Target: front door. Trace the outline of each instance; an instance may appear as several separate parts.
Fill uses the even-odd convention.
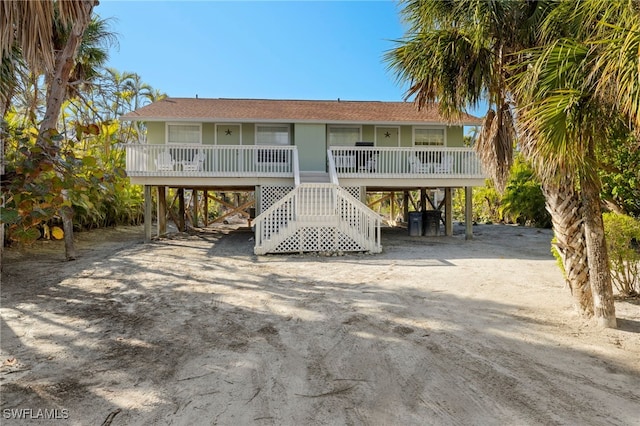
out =
[[[216,145],[241,145],[241,130],[240,125],[234,124],[226,125],[220,124],[216,126]]]
[[[376,127],[376,147],[399,147],[399,127]]]

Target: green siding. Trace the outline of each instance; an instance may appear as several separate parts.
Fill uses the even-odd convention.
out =
[[[311,124],[300,123],[292,125],[292,141],[298,148],[302,170],[316,171],[325,170],[326,159],[327,125],[323,124]],[[147,122],[147,141],[151,144],[164,144],[166,140],[166,122]],[[464,147],[464,132],[462,126],[446,126],[446,133],[447,147]],[[242,126],[242,145],[255,145],[255,123],[243,123],[229,126]],[[401,125],[400,130],[400,147],[413,147],[413,125]],[[215,144],[216,125],[212,123],[202,123],[202,144]],[[376,129],[375,125],[362,125],[361,141],[376,141],[375,133]],[[377,142],[379,147],[389,145],[378,135]],[[232,131],[236,132],[239,127],[234,127]]]
[[[215,142],[215,124],[213,123],[202,123],[202,143],[205,144],[214,144]]]
[[[146,122],[147,132],[147,142],[150,144],[165,144],[166,140],[165,131],[165,122]]]
[[[463,130],[463,126],[447,126],[445,131],[446,133],[446,143],[448,147],[464,147]],[[400,147],[413,147],[413,126],[401,126],[401,136]],[[422,126],[414,126],[417,127],[424,127]],[[435,127],[441,127],[439,126],[432,126]]]
[[[405,125],[400,127],[400,137],[401,135],[400,146],[403,147],[412,147],[413,145],[413,127],[408,125]]]
[[[373,125],[363,125],[362,128],[362,141],[370,142],[374,142],[375,140],[375,126]]]
[[[243,123],[242,126],[242,140],[241,144],[244,145],[255,145],[255,125],[251,123]]]
[[[300,169],[302,171],[326,171],[326,126],[323,124],[295,124],[293,127],[293,140],[298,150]]]
[[[463,130],[463,126],[452,126],[447,128],[446,139],[448,147],[463,147],[464,145]]]

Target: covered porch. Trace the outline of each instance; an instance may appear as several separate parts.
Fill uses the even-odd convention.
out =
[[[470,148],[424,147],[359,147],[330,147],[326,152],[326,171],[316,172],[326,177],[321,182],[344,188],[355,188],[361,202],[366,200],[365,194],[373,192],[400,193],[404,195],[403,216],[407,222],[410,205],[408,195],[410,191],[420,191],[419,203],[413,200],[414,211],[443,211],[444,235],[452,235],[453,220],[452,209],[452,192],[454,188],[465,188],[465,219],[468,239],[472,237],[471,218],[471,203],[472,187],[484,184],[485,177],[474,151]],[[145,222],[151,223],[151,189],[168,187],[201,190],[230,187],[252,189],[266,186],[297,188],[302,184],[297,146],[170,145],[166,144],[132,144],[125,147],[127,155],[127,172],[132,182],[145,185],[145,199],[150,200],[145,207]],[[429,189],[441,188],[444,194],[437,202],[429,197]],[[165,217],[162,205],[167,201],[163,200],[158,205],[159,219]],[[262,213],[260,206],[256,204],[257,216]],[[150,226],[146,237],[151,238]]]
[[[157,144],[126,144],[126,171],[134,183],[142,178],[209,178],[238,180],[276,178],[293,180],[300,177],[300,163],[296,146],[260,146]],[[485,177],[478,158],[472,148],[426,147],[333,147],[328,148],[325,173],[335,172],[341,184],[366,183],[381,185],[392,180],[392,186],[415,186],[417,181],[424,183],[431,181],[438,186],[467,186],[482,185]]]

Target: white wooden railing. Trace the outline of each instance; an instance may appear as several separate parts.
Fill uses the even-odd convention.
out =
[[[126,168],[129,176],[178,176],[227,177],[299,177],[296,146],[263,146],[144,144],[126,144]],[[397,147],[331,147],[328,152],[329,168],[331,182],[337,183],[337,178],[363,177],[368,178],[409,178],[413,177],[446,178],[485,178],[482,168],[475,152],[470,148],[428,147],[401,148]],[[335,176],[331,175],[332,171],[336,172]]]
[[[340,147],[332,146],[329,150],[333,157],[338,177],[357,177],[404,178],[408,177],[453,178],[485,178],[479,159],[472,148],[430,147],[414,147],[410,148],[390,147]]]
[[[337,185],[339,185],[339,179],[337,173],[336,165],[334,156],[333,155],[331,150],[327,150],[328,167],[330,183]]]
[[[285,252],[334,251],[368,251],[376,253],[381,252],[380,233],[381,219],[378,215],[338,185],[327,183],[303,183],[296,187],[292,191],[254,219],[255,231],[255,254]]]
[[[300,185],[300,177],[299,160],[298,153],[297,149],[293,149],[293,171],[294,183],[294,187],[296,187]]]
[[[295,146],[235,146],[213,145],[157,144],[126,144],[126,171],[129,176],[192,176],[215,177],[248,177],[252,176],[293,177],[295,163],[294,158]]]

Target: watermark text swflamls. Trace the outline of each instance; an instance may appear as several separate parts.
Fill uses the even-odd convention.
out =
[[[2,409],[2,415],[4,419],[41,420],[62,420],[69,419],[69,410],[64,408],[62,409],[42,409],[20,408],[13,409]]]

